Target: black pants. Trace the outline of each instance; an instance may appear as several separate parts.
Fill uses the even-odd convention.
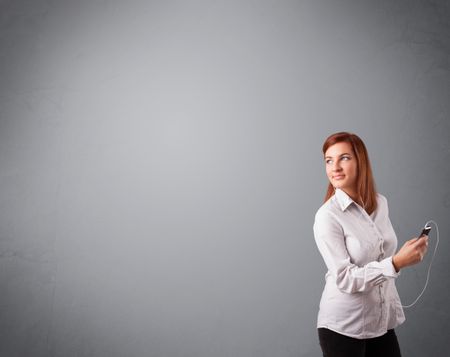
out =
[[[388,331],[387,333],[379,337],[367,339],[357,339],[340,334],[325,328],[319,328],[318,331],[320,345],[322,349],[324,357],[401,357],[400,349],[396,335],[393,329]]]

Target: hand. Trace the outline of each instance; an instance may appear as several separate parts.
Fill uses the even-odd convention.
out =
[[[397,272],[402,268],[419,263],[423,260],[423,258],[427,251],[428,241],[428,236],[424,236],[412,239],[407,241],[396,254],[392,258],[393,265]]]

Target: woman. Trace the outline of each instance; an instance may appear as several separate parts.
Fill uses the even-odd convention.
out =
[[[376,192],[367,150],[363,142],[357,135],[341,131],[328,137],[323,146],[326,171],[329,181],[325,202],[315,214],[314,231],[315,241],[328,269],[325,277],[326,283],[321,299],[317,325],[320,343],[324,357],[400,356],[400,351],[394,328],[402,323],[405,319],[402,307],[395,285],[395,281],[401,269],[420,262],[427,250],[428,237],[414,238],[406,242],[396,254],[397,239],[388,215],[388,206],[386,198]]]

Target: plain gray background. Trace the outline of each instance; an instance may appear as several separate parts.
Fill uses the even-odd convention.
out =
[[[322,141],[333,132],[345,130],[360,134],[368,147],[379,191],[388,196],[391,218],[401,244],[416,235],[428,218],[439,222],[441,240],[426,293],[414,307],[406,311],[407,322],[396,330],[405,357],[448,354],[450,307],[449,221],[450,205],[450,10],[448,1],[403,0],[207,1],[85,1],[1,0],[0,13],[0,356],[19,356],[284,357],[320,355],[315,325],[319,301],[324,282],[325,266],[315,246],[312,231],[313,218],[324,197],[327,182],[321,152]],[[403,271],[397,282],[403,304],[411,303],[424,285],[430,254],[423,265]],[[431,251],[437,238],[431,234]]]

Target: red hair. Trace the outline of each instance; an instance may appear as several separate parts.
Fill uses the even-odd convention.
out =
[[[350,144],[357,161],[357,168],[356,191],[361,202],[361,203],[369,215],[376,210],[377,206],[376,193],[376,189],[368,154],[367,150],[364,143],[357,135],[346,132],[339,132],[329,136],[324,142],[322,150],[324,155],[330,146],[340,142],[346,142]],[[326,202],[330,197],[334,195],[334,188],[331,183],[329,183],[325,199]]]

